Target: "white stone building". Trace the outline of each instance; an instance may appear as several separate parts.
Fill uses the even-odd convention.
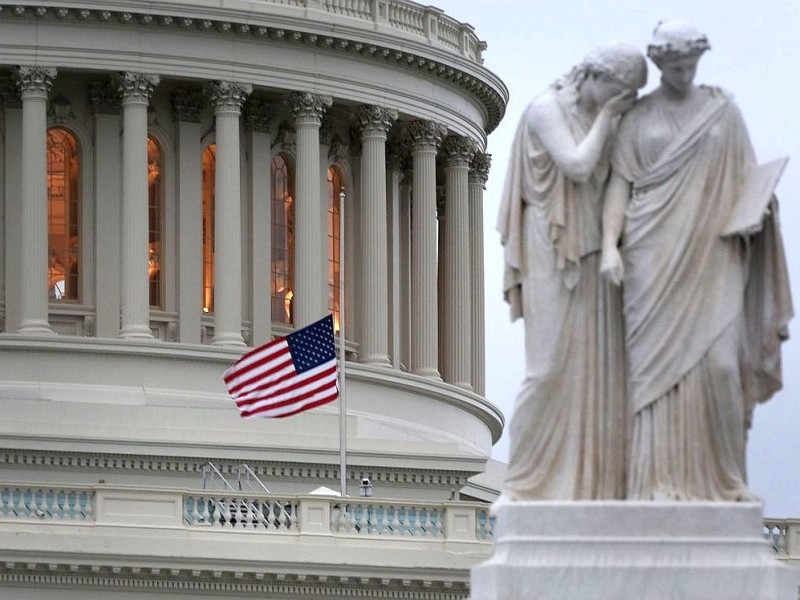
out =
[[[491,552],[491,529],[484,500],[492,498],[492,486],[467,480],[482,471],[503,426],[503,415],[484,398],[483,347],[482,192],[489,168],[485,138],[503,116],[508,94],[502,82],[481,65],[484,46],[470,26],[408,0],[1,0],[0,5],[0,92],[3,107],[0,146],[0,594],[3,599],[195,597],[456,599],[467,596],[468,568]],[[241,420],[222,383],[221,372],[245,350],[330,312],[347,323],[348,499],[309,494],[314,488],[339,486],[337,404],[284,420]],[[339,215],[345,225],[345,313],[339,307]],[[370,479],[374,497],[359,497],[362,479]],[[254,475],[270,489],[252,491]],[[222,476],[237,489],[222,489]]]

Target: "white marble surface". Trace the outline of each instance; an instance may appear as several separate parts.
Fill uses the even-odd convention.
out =
[[[761,505],[752,503],[579,501],[575,502],[515,502],[496,505],[495,550],[491,560],[471,569],[472,600],[797,600],[800,573],[776,561],[772,548],[763,536]]]

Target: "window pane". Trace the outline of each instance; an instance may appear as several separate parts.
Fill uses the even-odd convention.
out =
[[[204,151],[202,159],[202,181],[203,223],[202,227],[203,245],[203,313],[214,312],[214,217],[216,144],[210,144]]]
[[[149,208],[149,258],[148,265],[150,306],[156,308],[162,308],[162,239],[163,217],[163,195],[162,154],[159,145],[153,138],[148,137],[148,186]]]
[[[80,160],[77,141],[74,135],[62,128],[50,128],[47,137],[47,179],[48,201],[48,293],[51,301],[78,301],[80,285],[80,185]]]
[[[294,269],[293,206],[294,185],[293,174],[287,161],[280,154],[272,158],[271,167],[272,230],[271,269],[271,305],[272,321],[280,323],[291,324],[293,320],[292,310]]]

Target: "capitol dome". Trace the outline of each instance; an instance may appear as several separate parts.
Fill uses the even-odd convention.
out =
[[[490,171],[485,139],[503,117],[509,94],[501,81],[481,64],[484,47],[472,27],[410,0],[217,0],[145,2],[138,0],[18,0],[0,3],[0,95],[3,107],[0,145],[0,446],[0,594],[4,598],[130,598],[135,591],[166,597],[374,598],[453,599],[468,595],[468,568],[490,555],[492,531],[486,503],[494,491],[467,480],[483,471],[504,425],[503,414],[484,397],[483,188]],[[243,352],[330,314],[345,327],[347,398],[347,499],[330,492],[339,486],[338,402],[288,419],[242,419],[226,392],[221,375]]]

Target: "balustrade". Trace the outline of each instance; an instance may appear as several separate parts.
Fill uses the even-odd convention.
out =
[[[0,520],[16,520],[35,519],[61,521],[94,521],[94,501],[95,495],[93,490],[41,487],[12,486],[0,488]]]

